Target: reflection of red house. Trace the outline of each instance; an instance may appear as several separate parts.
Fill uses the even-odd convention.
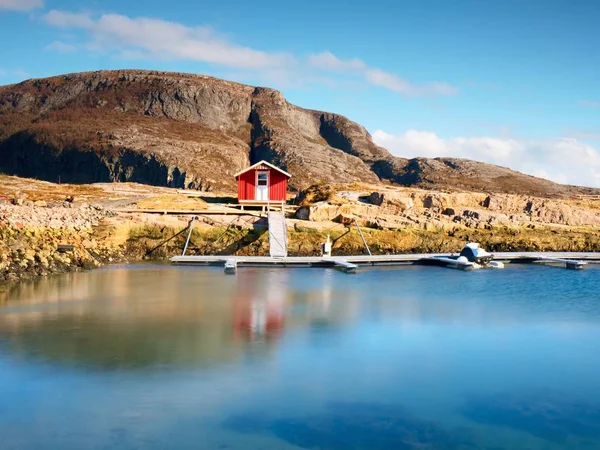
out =
[[[258,204],[273,202],[281,202],[286,200],[288,179],[292,176],[290,174],[275,166],[263,160],[234,175],[238,184],[238,201],[241,205],[245,203]]]
[[[245,298],[237,301],[235,306],[234,317],[234,335],[245,340],[252,341],[260,339],[270,340],[279,336],[283,330],[285,321],[283,307],[281,304],[274,303],[264,299],[251,299]]]
[[[281,287],[285,283],[286,271],[274,271],[263,277],[249,275],[248,280],[241,276],[242,282],[236,283],[237,293],[234,304],[233,319],[233,333],[236,338],[246,341],[268,341],[277,340],[283,332],[285,327],[285,310],[287,291]]]

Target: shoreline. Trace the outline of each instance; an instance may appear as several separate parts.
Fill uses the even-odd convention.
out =
[[[255,212],[248,215],[211,213],[223,201],[232,202],[231,193],[221,192],[185,195],[175,189],[127,183],[84,185],[63,185],[4,176],[5,183],[0,191],[5,200],[0,200],[0,286],[54,274],[86,270],[114,263],[132,263],[150,260],[163,261],[181,253],[185,242],[190,215],[166,214],[167,211],[197,211],[200,216],[195,224],[187,255],[269,256],[267,220]],[[288,256],[321,256],[321,245],[330,237],[333,256],[355,256],[367,253],[354,222],[358,223],[373,255],[441,253],[458,253],[467,242],[477,242],[489,252],[600,252],[600,200],[553,200],[522,196],[465,192],[447,193],[383,185],[317,185],[306,190],[294,214],[287,217]],[[71,251],[59,251],[59,246],[73,246]],[[158,245],[176,236],[163,246]]]
[[[163,261],[180,254],[186,238],[185,233],[148,254],[154,248],[182,229],[152,223],[134,224],[117,220],[109,225],[104,222],[86,229],[18,228],[0,228],[0,286],[5,287],[19,282],[39,279],[49,275],[89,270],[112,264],[130,264],[148,261]],[[420,229],[386,230],[367,229],[363,232],[373,255],[395,255],[425,253],[454,253],[460,251],[465,242],[472,241],[478,242],[490,252],[596,252],[600,250],[600,236],[591,234],[585,229],[571,229],[559,231],[551,227],[524,230],[497,228],[486,230],[424,230]],[[233,229],[229,227],[213,226],[194,230],[187,255],[213,255],[268,256],[268,234],[265,229]],[[333,242],[333,255],[338,256],[354,256],[366,254],[361,238],[352,228],[336,227],[325,231],[311,229],[289,230],[289,256],[320,256],[320,244],[330,235]],[[60,244],[74,245],[72,250],[58,251]]]

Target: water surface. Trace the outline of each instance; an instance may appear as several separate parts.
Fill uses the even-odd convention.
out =
[[[0,449],[294,449],[303,448],[336,449],[598,449],[600,440],[600,270],[593,266],[577,272],[537,266],[508,266],[504,271],[486,270],[469,273],[433,267],[368,270],[352,276],[330,269],[241,269],[236,276],[225,276],[219,268],[172,267],[164,265],[114,266],[92,272],[59,276],[16,287],[0,305]]]

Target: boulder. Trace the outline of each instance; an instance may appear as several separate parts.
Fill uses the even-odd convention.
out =
[[[415,205],[413,199],[405,193],[401,192],[387,191],[389,192],[375,192],[371,193],[368,199],[372,205],[380,206],[393,213],[404,212],[413,209]]]
[[[501,211],[507,213],[514,213],[523,211],[527,204],[527,200],[519,196],[500,194],[490,194],[482,201],[482,206],[492,211]]]
[[[327,184],[317,184],[309,186],[307,189],[300,191],[297,197],[297,201],[300,206],[305,206],[320,202],[324,202],[330,200],[335,196],[335,192],[332,186]]]
[[[383,193],[377,192],[372,192],[368,198],[368,201],[372,204],[377,206],[381,206],[383,204],[384,198],[385,198]]]
[[[465,218],[474,220],[476,222],[484,222],[488,223],[493,219],[494,215],[487,212],[476,210],[464,210],[462,215]]]
[[[448,199],[442,194],[432,194],[426,196],[423,200],[423,206],[424,208],[440,210],[444,208],[448,205]]]
[[[296,210],[295,216],[297,219],[304,220],[309,220],[310,216],[310,207],[301,207]]]
[[[341,214],[335,218],[334,221],[344,225],[348,225],[353,224],[356,218],[354,216],[350,215]]]
[[[340,207],[336,205],[331,205],[324,202],[320,202],[313,205],[299,208],[296,213],[296,217],[303,220],[318,221],[331,221],[340,214]]]
[[[324,221],[332,221],[342,214],[349,214],[361,216],[377,215],[380,210],[376,207],[371,205],[357,204],[350,204],[334,205],[324,202],[320,202],[313,205],[299,208],[296,212],[296,219],[315,221],[319,222]]]

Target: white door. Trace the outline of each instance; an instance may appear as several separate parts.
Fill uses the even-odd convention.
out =
[[[257,171],[256,188],[256,201],[269,201],[269,191],[268,180],[269,174],[265,171]]]

